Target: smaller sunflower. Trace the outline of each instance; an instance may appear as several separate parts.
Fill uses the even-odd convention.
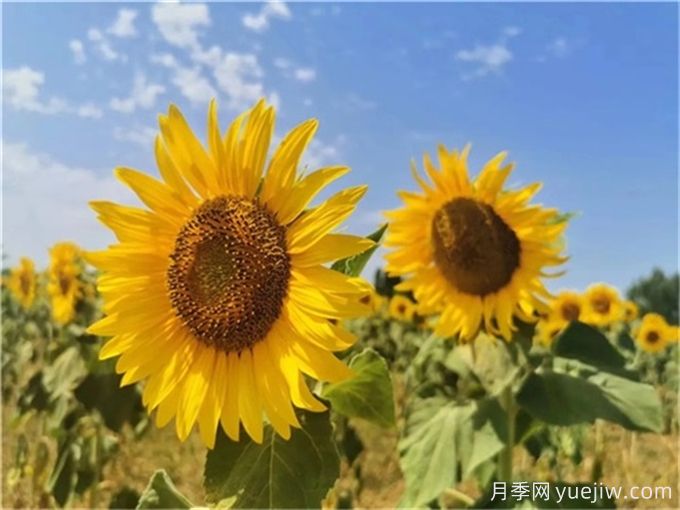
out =
[[[630,300],[626,300],[622,302],[623,315],[623,319],[627,322],[631,322],[636,319],[639,315],[639,309],[636,303]]]
[[[549,317],[549,322],[562,323],[563,327],[565,323],[580,320],[583,309],[583,300],[580,294],[573,291],[562,291],[556,296],[551,305],[551,311]]]
[[[620,319],[621,317],[621,302],[618,291],[614,288],[603,283],[597,283],[589,287],[586,291],[584,297],[583,322],[596,326],[606,326]]]
[[[371,315],[376,313],[380,311],[383,307],[385,303],[385,298],[372,289],[362,296],[359,301],[361,303],[370,307]]]
[[[405,322],[411,322],[413,321],[416,310],[415,304],[404,295],[395,294],[390,300],[389,305],[389,315],[394,319]]]
[[[22,257],[17,267],[11,270],[7,283],[8,288],[15,298],[24,309],[29,309],[32,305],[34,301],[36,293],[36,276],[34,263],[30,258]]]
[[[669,341],[671,334],[669,330],[670,329],[663,316],[655,313],[648,313],[643,317],[640,325],[636,332],[636,340],[640,348],[645,351],[651,353],[657,353],[663,351],[666,347]]]
[[[389,276],[403,278],[397,289],[412,292],[421,316],[434,316],[436,321],[435,333],[443,338],[456,337],[462,340],[473,340],[480,330],[509,341],[517,328],[515,318],[525,322],[535,322],[538,314],[550,311],[545,300],[552,297],[541,280],[547,276],[558,276],[550,270],[565,263],[563,235],[567,223],[556,209],[545,208],[530,202],[542,185],[536,183],[520,188],[509,188],[504,185],[515,165],[504,163],[506,153],[500,153],[487,162],[475,179],[469,176],[467,161],[469,146],[460,152],[440,146],[438,150],[438,165],[427,155],[422,159],[426,177],[421,176],[413,165],[414,178],[420,188],[419,192],[403,191],[398,194],[404,202],[402,207],[385,213],[391,222],[384,245],[394,249],[386,255],[386,270]]]
[[[539,343],[547,347],[551,346],[556,337],[563,331],[566,326],[565,321],[551,320],[542,320],[538,322],[536,329],[536,338]]]
[[[49,280],[47,290],[51,299],[52,315],[55,321],[61,325],[65,325],[74,319],[76,302],[82,293],[79,277],[81,270],[79,261],[80,251],[75,244],[68,242],[64,242],[54,245],[50,250],[50,265],[48,271]]]

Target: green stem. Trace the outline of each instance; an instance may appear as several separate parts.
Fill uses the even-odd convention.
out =
[[[509,384],[503,391],[501,395],[501,401],[506,413],[507,425],[507,439],[505,447],[501,453],[499,459],[498,473],[500,481],[511,482],[513,477],[513,450],[515,442],[515,424],[517,412],[517,406],[513,395],[512,384]]]

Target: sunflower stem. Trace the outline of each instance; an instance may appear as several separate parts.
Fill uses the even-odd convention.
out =
[[[511,482],[513,475],[513,450],[515,442],[515,424],[517,412],[517,405],[514,398],[512,384],[508,384],[501,394],[501,402],[505,410],[507,422],[507,438],[505,447],[501,453],[499,458],[498,475],[500,480],[506,482]]]

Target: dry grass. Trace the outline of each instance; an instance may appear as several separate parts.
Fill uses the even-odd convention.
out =
[[[126,486],[141,493],[155,469],[165,469],[183,494],[197,505],[203,505],[204,499],[201,483],[205,451],[196,432],[183,444],[176,439],[172,426],[159,430],[153,427],[139,440],[133,440],[130,430],[120,435],[120,454],[105,469],[104,480],[99,486],[99,507],[107,507],[112,495]],[[667,436],[629,432],[617,426],[606,424],[602,427],[604,451],[601,482],[611,486],[672,486],[673,499],[664,501],[654,500],[623,500],[618,502],[621,508],[678,508],[678,435]],[[405,487],[399,466],[396,448],[398,438],[396,431],[384,431],[366,423],[357,422],[355,426],[366,448],[357,460],[354,470],[344,465],[332,500],[359,508],[395,508]],[[16,447],[16,431],[9,426],[13,410],[3,408],[3,508],[36,507],[47,502],[37,494],[32,494],[30,476],[12,488],[8,487],[8,470],[13,464]],[[548,467],[544,458],[534,462],[522,448],[516,448],[515,455],[517,480],[556,480],[556,472]],[[594,462],[594,427],[586,437],[585,448],[586,455],[580,465],[574,467],[567,459],[560,459],[559,471],[563,480],[589,482]],[[480,493],[474,482],[461,485],[458,489],[475,499]],[[35,423],[30,421],[22,427],[28,438],[38,438]],[[88,493],[74,502],[73,507],[88,507],[90,501]],[[356,477],[357,466],[361,474],[360,478]]]

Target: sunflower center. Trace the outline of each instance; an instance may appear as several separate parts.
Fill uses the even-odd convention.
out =
[[[471,295],[484,296],[497,291],[509,283],[520,262],[520,243],[515,233],[494,210],[491,206],[469,198],[455,198],[440,208],[435,214],[432,224],[432,237],[435,263],[450,283],[460,291]]]
[[[597,297],[592,300],[592,306],[595,312],[602,314],[607,314],[610,310],[611,303],[608,298],[602,297]]]
[[[577,304],[571,303],[564,303],[561,307],[562,316],[564,320],[569,321],[575,321],[579,319],[580,313],[580,308]]]
[[[660,337],[658,333],[656,331],[652,331],[648,333],[646,338],[648,343],[653,344],[654,344],[659,341]]]
[[[227,352],[239,352],[264,339],[281,312],[290,277],[290,261],[286,247],[284,227],[279,224],[271,213],[254,201],[238,197],[225,196],[205,201],[181,229],[176,239],[167,274],[167,282],[172,305],[177,315],[201,342]]]
[[[22,273],[19,278],[19,280],[21,291],[24,295],[28,295],[30,292],[32,284],[32,280],[30,275],[27,273]]]
[[[62,271],[60,271],[58,276],[58,280],[60,289],[62,295],[68,295],[72,282],[72,278],[67,274]]]

